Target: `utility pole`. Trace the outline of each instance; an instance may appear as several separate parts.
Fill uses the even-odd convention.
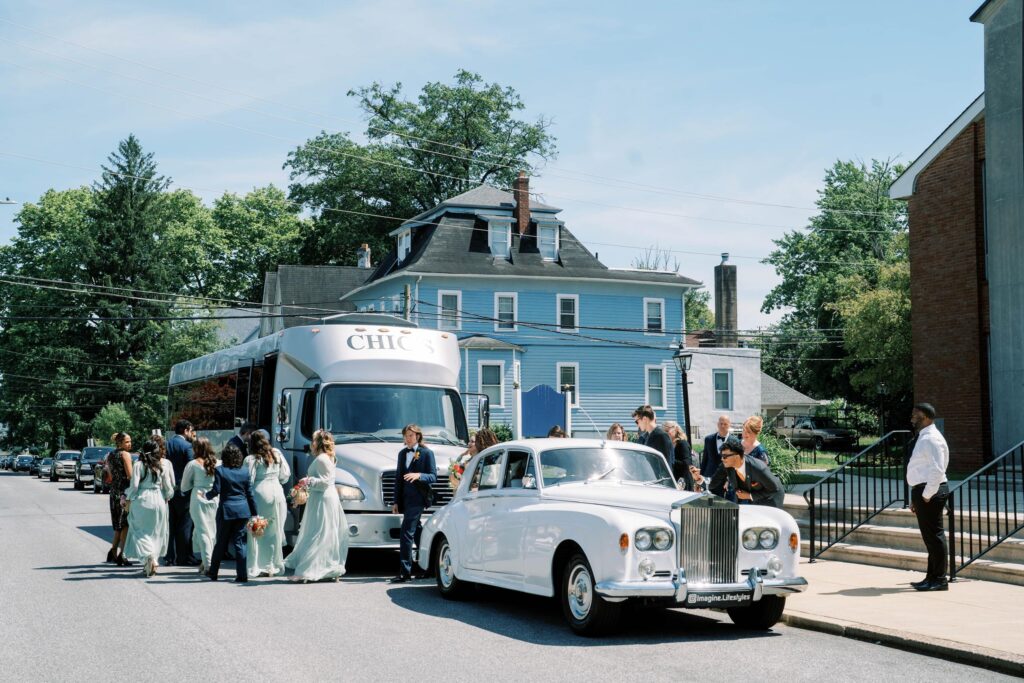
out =
[[[408,321],[411,319],[411,285],[407,284],[404,285],[403,298],[403,307],[404,319]]]

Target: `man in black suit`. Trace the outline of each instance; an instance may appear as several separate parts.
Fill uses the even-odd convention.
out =
[[[239,429],[239,433],[231,438],[227,443],[237,447],[242,452],[243,458],[249,456],[248,448],[249,438],[252,432],[256,430],[257,426],[250,422],[244,422]]]
[[[432,502],[431,485],[437,481],[436,465],[434,455],[430,449],[423,444],[422,430],[416,424],[409,424],[403,430],[405,447],[399,452],[396,471],[395,502],[393,508],[393,514],[403,513],[400,538],[400,570],[398,575],[390,580],[391,583],[401,583],[409,581],[413,576],[412,549],[414,544],[418,547],[420,535],[422,530],[421,517],[424,511]]]
[[[175,435],[167,442],[166,457],[171,462],[175,477],[175,492],[169,503],[169,537],[167,553],[163,563],[167,566],[198,566],[201,560],[193,554],[192,541],[193,524],[190,513],[190,492],[181,492],[180,485],[185,467],[194,457],[191,442],[195,435],[192,423],[187,420],[178,420],[174,427]]]
[[[715,474],[721,463],[720,449],[729,436],[731,421],[727,415],[721,415],[718,419],[716,432],[705,437],[703,455],[700,468],[700,474],[710,480]]]
[[[670,472],[675,472],[675,463],[674,446],[671,438],[665,430],[657,425],[655,412],[650,405],[643,405],[633,411],[632,416],[639,430],[647,434],[643,444],[660,452],[664,455],[669,467]]]
[[[213,486],[205,495],[208,500],[219,497],[217,516],[217,539],[207,576],[212,580],[217,581],[219,569],[229,543],[234,547],[236,570],[236,583],[248,582],[247,563],[246,525],[258,514],[252,493],[249,471],[241,466],[243,459],[241,453],[236,447],[229,445],[224,448],[222,464],[215,469]]]
[[[728,480],[730,490],[736,491],[737,503],[771,506],[782,509],[784,501],[784,488],[780,479],[773,474],[766,464],[755,458],[744,456],[742,443],[734,436],[725,441],[721,449],[722,465],[716,472],[708,488],[710,492],[721,497],[725,496],[724,486]]]

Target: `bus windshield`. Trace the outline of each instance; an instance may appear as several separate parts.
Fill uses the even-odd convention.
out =
[[[415,423],[421,427],[425,441],[463,446],[468,440],[468,431],[461,401],[456,391],[444,388],[396,385],[339,384],[326,387],[322,394],[323,426],[334,435],[337,442],[374,440],[392,442],[402,442],[401,430],[406,424]]]

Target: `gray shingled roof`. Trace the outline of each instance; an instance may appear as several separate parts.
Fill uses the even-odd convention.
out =
[[[340,301],[341,297],[363,284],[372,270],[352,266],[317,266],[283,265],[278,267],[277,278],[277,287],[280,293],[281,314],[285,316],[296,314],[307,314],[315,318],[320,318],[331,311],[344,312],[356,311],[353,303]],[[292,327],[309,323],[302,317],[284,317],[284,327]]]
[[[498,189],[488,185],[481,185],[464,193],[443,201],[440,206],[476,207],[487,208],[491,207],[500,208],[514,208],[515,200],[511,192]],[[562,209],[542,203],[531,198],[530,205],[531,210],[548,211],[556,212]]]
[[[761,401],[761,406],[780,406],[784,407],[795,406],[818,405],[819,401],[807,396],[776,379],[762,372],[761,377],[762,396]]]
[[[380,263],[367,282],[378,280],[396,271],[419,274],[493,275],[558,277],[645,282],[689,286],[700,285],[698,281],[674,273],[630,270],[611,270],[590,253],[564,225],[560,227],[560,245],[558,259],[554,261],[545,261],[537,250],[535,238],[531,235],[521,236],[513,230],[512,259],[496,259],[491,255],[488,243],[487,222],[458,214],[446,214],[434,225],[425,226],[414,231],[411,254],[400,264],[396,264],[396,254],[393,249]]]
[[[473,335],[464,338],[459,341],[459,347],[463,349],[486,350],[514,350],[522,353],[525,349],[520,346],[484,335]]]

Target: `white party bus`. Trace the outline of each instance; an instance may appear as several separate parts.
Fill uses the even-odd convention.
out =
[[[268,431],[290,464],[293,476],[285,491],[308,471],[312,433],[322,427],[333,433],[337,446],[337,488],[343,500],[352,548],[397,548],[401,516],[392,514],[397,456],[403,445],[401,430],[407,423],[418,423],[437,459],[438,481],[434,486],[435,506],[446,504],[452,495],[447,476],[448,461],[465,450],[468,434],[465,413],[458,387],[460,360],[457,337],[449,333],[417,327],[414,323],[382,314],[342,314],[322,319],[318,324],[295,327],[173,366],[169,382],[169,426],[183,418],[192,421],[199,435],[209,438],[218,451],[246,420]],[[298,528],[291,509],[286,527],[290,544]],[[486,421],[487,404],[481,399],[480,413]]]

